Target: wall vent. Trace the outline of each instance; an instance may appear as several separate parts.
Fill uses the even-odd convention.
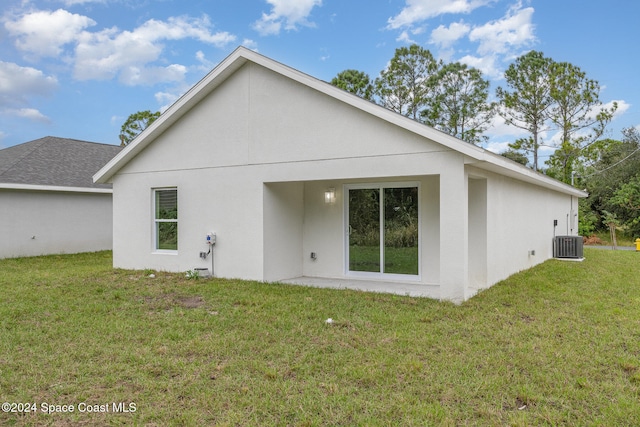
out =
[[[554,242],[554,258],[583,258],[583,240],[582,236],[556,236]]]

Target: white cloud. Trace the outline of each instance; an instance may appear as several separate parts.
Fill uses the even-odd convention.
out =
[[[258,44],[254,40],[245,38],[242,43],[242,46],[247,47],[245,48],[253,50],[257,52],[258,50]]]
[[[415,41],[410,36],[422,35],[425,31],[425,27],[420,25],[419,27],[415,27],[408,29],[403,30],[400,34],[396,39],[396,41],[411,44],[415,44],[419,43]]]
[[[160,110],[162,112],[166,111],[174,102],[180,98],[181,93],[174,92],[176,93],[168,92],[157,92],[154,96],[157,103],[161,105]]]
[[[56,78],[52,76],[46,76],[42,71],[29,67],[23,67],[13,63],[4,62],[0,61],[0,110],[3,115],[9,115],[40,122],[49,123],[51,120],[39,111],[28,107],[31,98],[38,96],[50,96],[58,86],[58,82]]]
[[[508,125],[500,115],[496,114],[493,118],[490,125],[484,134],[489,138],[485,148],[490,151],[499,154],[509,149],[508,144],[513,143],[518,139],[522,138],[526,138],[531,135],[525,130],[512,125]],[[541,132],[541,142],[547,139],[547,132]],[[541,152],[547,150],[541,147]]]
[[[496,79],[502,77],[502,72],[497,64],[497,60],[496,56],[492,55],[480,57],[469,55],[467,55],[459,59],[459,62],[480,70],[485,77]]]
[[[84,4],[93,3],[103,4],[107,3],[107,0],[64,0],[63,2],[65,6],[84,5]]]
[[[185,66],[177,64],[168,65],[161,56],[165,49],[164,42],[191,39],[221,48],[225,47],[237,39],[234,35],[223,31],[213,32],[209,17],[205,15],[199,18],[185,16],[171,17],[164,21],[152,19],[131,31],[124,31],[115,27],[92,32],[86,29],[97,24],[92,19],[60,9],[54,12],[46,11],[38,11],[27,13],[13,20],[6,18],[4,24],[10,35],[16,38],[16,46],[25,52],[39,56],[65,56],[73,65],[75,78],[81,80],[104,80],[118,77],[122,83],[129,85],[145,84],[149,85],[161,82],[173,82],[183,80],[187,70]],[[160,61],[165,63],[155,64]]]
[[[486,148],[495,153],[500,153],[508,149],[508,144],[512,143],[521,138],[526,138],[530,136],[530,132],[512,125],[508,125],[500,115],[495,115],[491,124],[485,133],[489,138]],[[548,157],[555,152],[557,146],[561,140],[561,133],[556,129],[546,129],[539,134],[541,146],[539,152],[540,157]],[[618,102],[618,109],[614,115],[614,119],[622,114],[630,108],[630,104],[621,99],[616,101],[609,101],[601,106],[605,108],[611,108],[614,102]],[[590,132],[587,128],[579,134],[585,136]]]
[[[485,148],[489,151],[490,151],[496,154],[500,154],[508,150],[509,148],[509,142],[488,142]]]
[[[196,60],[201,64],[196,68],[200,71],[207,73],[212,69],[214,68],[215,64],[211,61],[206,58],[205,54],[201,51],[197,51],[195,55]]]
[[[11,36],[16,37],[16,48],[40,56],[47,56],[56,57],[62,53],[64,45],[74,42],[83,30],[97,23],[86,16],[70,13],[65,10],[59,9],[53,12],[47,11],[39,11],[26,14],[14,21],[6,20],[5,27]]]
[[[157,83],[166,82],[178,82],[183,81],[187,72],[187,68],[185,66],[178,64],[173,64],[166,67],[157,67],[153,66],[149,67],[139,67],[133,66],[123,69],[120,74],[120,81],[125,84],[130,86],[141,85],[151,86]]]
[[[398,29],[404,27],[409,27],[419,22],[445,14],[468,14],[477,8],[494,2],[496,0],[406,0],[406,4],[402,11],[397,15],[388,19],[388,29]]]
[[[42,71],[29,67],[23,67],[13,63],[4,62],[0,61],[0,106],[5,107],[13,107],[26,104],[31,96],[48,96],[57,88],[58,82],[56,78],[52,76],[46,76]]]
[[[519,3],[508,11],[506,16],[498,20],[492,21],[480,26],[473,28],[469,34],[469,40],[473,42],[478,42],[479,46],[477,51],[479,55],[503,54],[507,53],[513,49],[518,49],[533,44],[536,39],[534,35],[534,27],[532,23],[532,17],[535,10],[531,7],[522,9]]]
[[[30,108],[20,108],[22,109],[10,110],[9,109],[9,113],[17,116],[21,118],[24,118],[29,120],[34,121],[45,123],[49,123],[51,122],[50,118],[46,116],[36,109]]]
[[[58,80],[52,76],[46,76],[42,71],[29,67],[22,67],[13,63],[0,61],[0,110],[3,115],[9,115],[45,123],[50,123],[49,118],[37,110],[28,106],[30,99],[35,96],[46,96],[51,95],[58,86]]]
[[[455,22],[446,27],[441,25],[432,31],[431,34],[430,43],[435,44],[443,48],[449,48],[458,40],[467,35],[470,31],[471,27],[463,22]]]
[[[120,116],[115,115],[111,117],[110,122],[112,126],[120,126],[125,120],[125,118]]]
[[[313,8],[322,5],[322,0],[266,0],[272,7],[270,14],[263,13],[261,18],[253,24],[253,28],[262,35],[274,35],[279,33],[283,28],[286,30],[297,30],[298,26],[303,26],[312,27],[316,25],[309,21],[308,18]]]
[[[615,119],[619,117],[625,113],[631,106],[632,105],[623,100],[613,100],[603,104],[601,107],[607,109],[611,109],[613,106],[614,102],[617,103],[617,109],[614,114],[613,119]]]
[[[408,31],[404,30],[400,34],[396,39],[397,42],[405,43],[409,44],[413,44],[418,43],[412,39],[411,38]]]
[[[166,67],[150,66],[146,65],[159,60],[164,47],[162,41],[191,38],[220,47],[224,47],[235,40],[235,36],[225,32],[211,33],[209,30],[210,24],[207,16],[201,18],[173,17],[165,21],[150,20],[132,31],[121,31],[116,28],[107,29],[96,33],[83,32],[79,38],[76,50],[75,77],[80,80],[99,79],[110,79],[118,75],[124,84],[153,84],[163,81],[180,81],[186,72],[186,67],[175,64]],[[150,79],[145,83],[145,78]]]
[[[221,49],[233,41],[237,38],[227,32],[210,33],[211,22],[208,16],[204,15],[200,18],[193,18],[185,16],[175,17],[170,17],[166,22],[152,19],[146,22],[131,33],[136,37],[153,42],[161,40],[179,40],[188,38],[192,38],[205,43],[212,44]]]

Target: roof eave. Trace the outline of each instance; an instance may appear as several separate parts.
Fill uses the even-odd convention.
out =
[[[44,185],[24,184],[4,183],[0,183],[0,190],[12,190],[35,191],[63,192],[80,193],[105,194],[112,194],[113,190],[109,188],[74,187]]]
[[[491,152],[485,150],[484,158],[476,159],[467,163],[471,164],[475,167],[539,186],[580,198],[584,198],[588,197],[588,193],[565,183],[549,177],[511,160]]]

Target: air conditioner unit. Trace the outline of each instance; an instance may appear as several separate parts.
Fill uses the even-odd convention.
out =
[[[556,236],[554,240],[554,258],[583,258],[583,240],[582,236]]]

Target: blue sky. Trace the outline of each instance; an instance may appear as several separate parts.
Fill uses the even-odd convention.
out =
[[[502,73],[515,58],[535,48],[555,60],[572,62],[601,84],[601,100],[606,104],[617,100],[619,107],[607,136],[620,139],[622,128],[640,125],[640,86],[638,82],[640,2],[625,0],[558,0],[235,0],[231,1],[175,0],[4,0],[0,18],[0,149],[48,135],[117,144],[120,127],[129,114],[142,110],[162,111],[240,44],[327,82],[343,69],[358,69],[375,78],[400,46],[416,43],[432,51],[435,56],[449,62],[460,61],[479,68],[492,83],[492,90],[503,84]],[[490,133],[489,149],[499,152],[522,133],[496,119]],[[543,135],[546,141],[553,141],[553,129]]]

